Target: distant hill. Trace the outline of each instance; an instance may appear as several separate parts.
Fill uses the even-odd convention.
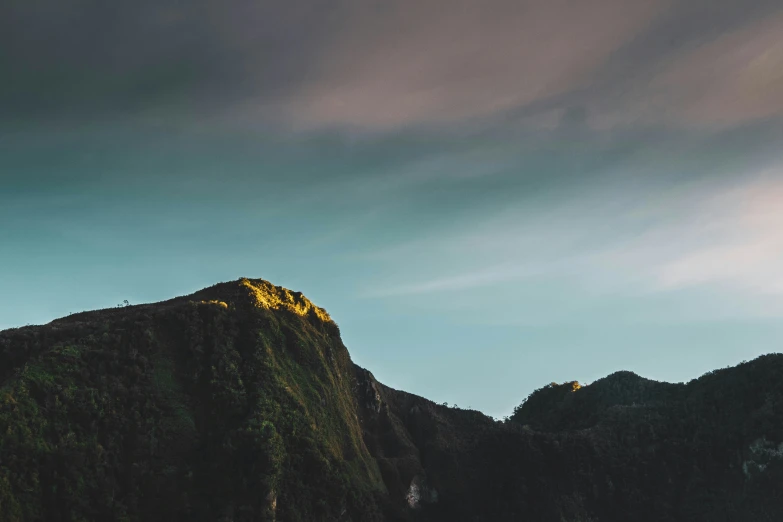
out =
[[[197,521],[337,521],[594,522],[661,521],[758,522],[783,520],[783,355],[770,355],[681,384],[655,382],[621,371],[583,387],[575,382],[548,385],[531,394],[504,423],[475,411],[450,408],[380,384],[370,372],[354,365],[329,314],[302,295],[261,280],[240,279],[165,302],[75,314],[48,324],[0,331],[0,522],[13,521]]]

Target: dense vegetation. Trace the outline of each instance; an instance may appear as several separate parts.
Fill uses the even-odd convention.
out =
[[[783,515],[783,355],[770,355],[681,384],[659,383],[622,371],[588,385],[551,383],[530,395],[504,423],[474,411],[451,408],[381,385],[369,372],[353,365],[330,316],[301,295],[263,281],[245,279],[161,303],[76,314],[41,327],[27,327],[0,332],[0,522],[11,521],[398,521],[726,521],[778,521]]]
[[[4,332],[0,347],[4,381],[0,397],[0,520],[270,520],[275,511],[282,520],[335,520],[348,509],[373,514],[376,494],[384,490],[377,466],[361,443],[349,381],[352,365],[335,327],[326,314],[301,296],[262,282],[245,282],[209,289],[186,300],[72,316],[42,328],[26,328]]]

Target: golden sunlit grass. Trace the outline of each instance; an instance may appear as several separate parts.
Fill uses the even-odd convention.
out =
[[[285,309],[301,316],[305,316],[314,315],[323,322],[331,322],[331,318],[325,310],[315,305],[300,292],[293,292],[289,290],[275,285],[265,280],[241,278],[239,282],[241,286],[249,290],[254,298],[256,305],[263,308],[275,310],[280,309]]]
[[[228,308],[228,306],[226,302],[217,300],[211,300],[207,301],[204,301],[201,303],[206,304],[216,305],[226,309]]]

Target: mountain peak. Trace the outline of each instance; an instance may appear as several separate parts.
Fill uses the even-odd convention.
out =
[[[99,318],[107,319],[111,317],[123,316],[130,312],[145,312],[181,306],[190,303],[212,304],[228,308],[234,308],[242,310],[261,309],[272,311],[284,311],[328,325],[339,332],[336,325],[325,309],[317,306],[300,292],[296,292],[262,279],[253,279],[244,277],[236,280],[218,283],[190,294],[158,302],[136,305],[123,306],[75,313],[52,321],[52,324],[62,324],[93,320]]]
[[[262,279],[253,279],[244,277],[237,280],[217,284],[175,300],[184,300],[210,302],[212,301],[238,305],[248,303],[256,307],[271,310],[285,310],[304,317],[314,316],[326,323],[333,322],[326,310],[317,306],[309,299],[300,292],[296,292]]]

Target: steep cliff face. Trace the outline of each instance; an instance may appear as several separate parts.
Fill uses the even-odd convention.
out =
[[[680,385],[657,383],[624,371],[581,388],[575,383],[547,386],[531,395],[507,422],[498,422],[478,412],[451,408],[379,384],[370,372],[353,364],[329,315],[301,295],[260,280],[242,279],[165,302],[78,314],[43,325],[0,332],[0,521],[70,521],[494,521],[779,521],[783,506],[783,356],[769,356]]]

